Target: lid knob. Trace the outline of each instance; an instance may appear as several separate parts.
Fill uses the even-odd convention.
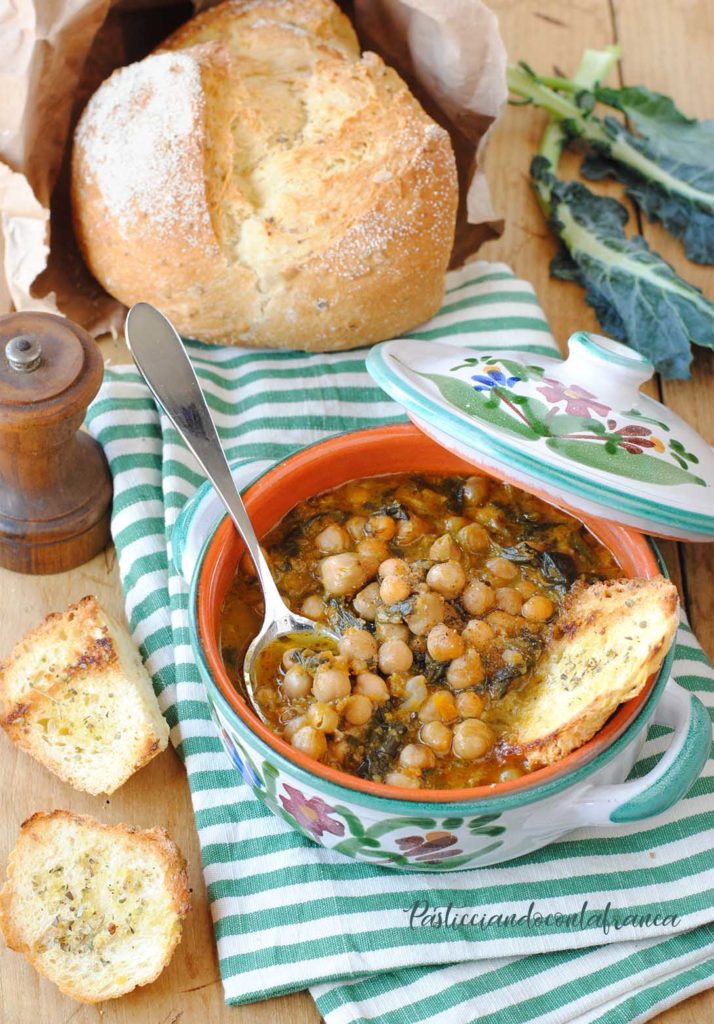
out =
[[[637,404],[641,385],[651,378],[655,371],[649,360],[634,349],[601,335],[578,330],[568,340],[568,358],[556,368],[549,368],[548,375],[567,385],[578,385],[596,393],[599,399],[603,399],[614,409],[623,411]]]
[[[25,373],[31,372],[39,366],[42,358],[42,349],[39,341],[29,335],[18,335],[10,340],[5,347],[5,354],[11,368],[17,372]]]

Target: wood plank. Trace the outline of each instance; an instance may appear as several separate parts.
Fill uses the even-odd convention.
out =
[[[263,1024],[316,1024],[320,1017],[307,993],[246,1007],[226,1008],[219,975],[198,844],[185,772],[171,746],[109,798],[81,794],[58,780],[27,755],[19,751],[2,732],[0,743],[4,782],[0,788],[0,863],[5,864],[22,821],[37,810],[66,809],[94,816],[107,823],[124,822],[141,827],[164,826],[176,840],[188,860],[194,907],[186,922],[184,936],[170,965],[156,982],[121,999],[103,1003],[99,1007],[82,1006],[60,994],[54,985],[39,977],[28,962],[2,945],[0,952],[0,1019],[8,1024],[27,1024],[31,1021],[82,1024],[164,1024],[199,1021]],[[3,614],[0,626],[0,659],[6,655],[16,639],[51,610],[58,610],[89,592],[96,594],[106,609],[123,619],[122,596],[113,551],[108,551],[77,571],[46,577],[21,576],[0,569],[0,592],[3,596]],[[122,357],[122,347],[112,346],[115,363]]]
[[[625,84],[643,84],[671,96],[686,115],[702,118],[713,117],[714,65],[712,58],[712,40],[714,36],[714,4],[700,0],[614,0],[614,13],[623,53],[622,72]],[[682,553],[689,612],[693,628],[710,656],[714,656],[714,544],[687,544],[682,546]],[[663,396],[668,405],[698,430],[710,444],[714,442],[714,404],[711,399],[714,382],[714,351],[698,349],[690,382],[663,382]],[[659,226],[643,220],[643,233],[652,247],[671,263],[680,274],[714,299],[714,268],[697,265],[686,259],[682,245]]]

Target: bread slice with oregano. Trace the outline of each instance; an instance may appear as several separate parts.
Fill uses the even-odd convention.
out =
[[[94,596],[87,596],[61,613],[53,613],[18,642],[0,670],[0,700],[3,714],[0,723],[12,741],[73,787],[94,794],[113,792],[168,744],[168,727],[158,706],[150,678],[126,629],[106,613]]]
[[[185,859],[164,829],[139,830],[126,825],[105,825],[89,817],[57,809],[50,813],[37,813],[23,823],[8,865],[7,880],[0,894],[0,929],[9,948],[23,954],[37,971],[56,984],[63,993],[87,1004],[117,997],[154,980],[168,964],[181,937],[182,920],[191,908]]]
[[[555,626],[553,641],[522,687],[514,687],[492,712],[491,723],[501,733],[503,748],[525,757],[532,768],[556,762],[592,738],[621,704],[639,694],[652,674],[659,669],[673,640],[678,624],[678,598],[675,586],[662,578],[609,580],[574,587]]]

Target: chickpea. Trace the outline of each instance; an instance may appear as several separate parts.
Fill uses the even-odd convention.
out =
[[[514,615],[518,615],[523,605],[523,597],[515,588],[509,587],[496,588],[496,602],[497,608],[510,614]]]
[[[365,532],[369,535],[388,542],[394,537],[397,531],[397,525],[394,519],[388,515],[371,515],[367,521]]]
[[[461,564],[453,559],[445,562],[434,565],[427,574],[426,581],[430,587],[448,599],[453,599],[461,593],[466,583],[466,574]]]
[[[345,524],[345,528],[351,537],[356,541],[360,539],[364,535],[364,531],[367,521],[366,516],[356,515],[350,517]]]
[[[388,700],[390,695],[388,687],[384,679],[374,673],[366,672],[357,674],[354,689],[354,695],[362,695],[369,698],[373,703],[382,704]]]
[[[516,766],[508,766],[503,768],[499,774],[499,782],[511,782],[523,776],[523,771]]]
[[[410,713],[418,711],[426,701],[429,696],[426,679],[423,675],[415,675],[407,680],[404,687],[404,698],[401,707],[405,712]]]
[[[526,599],[534,595],[538,590],[537,586],[531,581],[527,579],[518,580],[514,585],[516,590]]]
[[[339,653],[350,662],[368,662],[376,657],[378,645],[376,639],[369,631],[351,627],[345,631],[338,644]]]
[[[385,579],[391,576],[396,576],[404,578],[408,578],[410,573],[410,568],[408,564],[405,560],[398,558],[388,558],[379,565],[378,574],[381,579]]]
[[[526,620],[534,622],[542,622],[547,620],[553,614],[554,606],[552,601],[544,595],[539,594],[535,594],[526,601],[521,610],[521,614]]]
[[[505,581],[512,581],[518,576],[518,568],[514,563],[502,557],[498,556],[490,559],[486,563],[487,569],[496,577]]]
[[[470,552],[480,552],[487,551],[490,545],[490,537],[486,529],[482,526],[476,523],[471,523],[461,528],[457,535],[459,543],[464,549]]]
[[[386,641],[379,647],[378,660],[380,671],[387,675],[398,672],[405,672],[409,670],[413,661],[413,655],[411,649],[405,641],[400,639],[391,639]]]
[[[378,566],[389,556],[389,550],[385,542],[377,538],[371,537],[366,537],[357,543],[357,552],[361,561],[366,568],[368,577],[374,576],[377,572]]]
[[[385,605],[391,605],[405,600],[411,594],[411,585],[408,579],[404,577],[395,575],[390,575],[383,579],[380,585],[379,592],[380,597]]]
[[[312,687],[312,693],[318,701],[327,702],[340,699],[349,696],[351,688],[348,672],[344,669],[329,667],[319,667],[314,677]]]
[[[446,531],[450,534],[458,533],[461,528],[469,524],[469,520],[462,516],[452,516],[445,519],[444,524]]]
[[[293,735],[291,739],[292,745],[306,755],[320,761],[327,751],[327,742],[323,733],[311,726],[307,725],[298,729]]]
[[[494,634],[493,630],[487,622],[479,619],[471,619],[467,624],[461,634],[465,642],[470,646],[479,651],[487,649],[494,639]]]
[[[457,631],[442,623],[433,627],[427,637],[427,649],[432,658],[438,661],[449,661],[463,654],[465,649],[465,642]]]
[[[344,552],[350,549],[351,545],[351,538],[348,532],[341,526],[335,523],[331,523],[320,531],[315,538],[316,545],[322,554],[334,554]]]
[[[294,665],[288,669],[282,681],[282,690],[286,697],[290,699],[294,699],[306,696],[311,692],[313,680],[309,673],[302,666]]]
[[[285,650],[282,657],[282,665],[286,670],[298,663],[298,659],[303,649],[296,647]]]
[[[454,729],[452,749],[455,755],[465,760],[472,760],[481,757],[493,747],[496,737],[492,729],[487,725],[478,719],[466,719],[458,724]]]
[[[429,550],[429,558],[434,561],[441,562],[449,560],[458,560],[463,555],[460,547],[448,533],[445,533],[435,541],[432,544]]]
[[[402,772],[395,771],[387,774],[384,780],[387,785],[398,786],[404,788],[421,788],[421,782],[417,777],[408,775]]]
[[[434,767],[436,763],[436,759],[432,750],[428,747],[418,744],[411,743],[406,745],[401,751],[399,759],[400,766],[410,769],[422,770]]]
[[[420,721],[426,723],[434,721],[449,722],[455,720],[458,716],[457,704],[452,693],[447,690],[438,690],[431,694],[421,708],[418,715]]]
[[[488,496],[490,489],[490,484],[488,480],[482,476],[472,475],[465,480],[463,487],[463,496],[466,503],[472,505],[479,505],[483,504]]]
[[[427,591],[419,593],[416,597],[413,610],[405,619],[409,630],[416,635],[426,635],[436,625],[444,620],[445,608],[444,598],[439,594]]]
[[[363,586],[369,576],[369,572],[357,554],[349,552],[327,556],[320,563],[320,570],[323,587],[329,594],[339,596],[352,595]]]
[[[514,649],[507,649],[503,651],[502,658],[504,664],[510,667],[522,667],[525,663],[525,659],[522,652]]]
[[[421,517],[411,514],[408,520],[400,520],[397,530],[396,539],[399,546],[406,546],[412,543],[424,534],[428,532],[428,524]]]
[[[324,616],[325,610],[324,603],[317,593],[306,597],[301,606],[301,614],[315,621],[319,621]]]
[[[346,700],[343,711],[346,721],[352,725],[363,725],[371,718],[374,708],[372,701],[366,695],[355,693]]]
[[[355,595],[353,599],[353,605],[356,612],[364,619],[373,622],[379,605],[379,586],[376,582],[370,584]]]
[[[477,685],[485,679],[485,673],[480,654],[471,648],[467,648],[464,654],[451,662],[447,670],[446,678],[450,688],[459,690]]]
[[[478,616],[484,615],[495,606],[496,596],[494,589],[488,584],[479,580],[472,580],[466,587],[461,596],[461,602],[466,611],[471,615]]]
[[[419,734],[420,741],[438,754],[446,754],[450,751],[452,742],[452,731],[450,728],[439,721],[433,721],[423,725]]]
[[[497,610],[490,613],[487,617],[487,622],[496,634],[500,636],[508,635],[512,635],[519,631],[525,624],[525,620],[519,616],[515,616],[505,611]]]
[[[483,696],[473,691],[466,691],[458,694],[456,698],[456,706],[459,715],[463,718],[478,718],[482,713],[485,706],[485,700]]]
[[[371,492],[369,486],[363,482],[357,480],[349,483],[345,489],[345,496],[348,502],[353,505],[359,507],[364,507],[371,499]]]
[[[284,733],[290,738],[301,728],[305,726],[307,721],[304,715],[300,715],[286,721],[283,725]]]
[[[311,705],[307,713],[307,719],[310,724],[319,731],[325,733],[331,733],[338,729],[339,721],[339,717],[336,710],[328,704],[317,702]]]

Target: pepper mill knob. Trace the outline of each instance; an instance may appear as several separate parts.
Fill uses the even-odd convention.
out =
[[[87,332],[69,320],[51,314],[26,312],[0,316],[0,566],[23,573],[41,574],[65,571],[84,563],[105,548],[110,538],[109,526],[112,494],[111,474],[101,448],[87,433],[79,432],[87,407],[102,384],[103,360],[96,344]]]

